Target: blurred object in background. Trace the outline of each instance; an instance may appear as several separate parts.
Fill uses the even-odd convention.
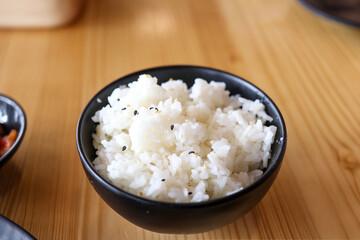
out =
[[[80,13],[84,4],[84,0],[0,0],[0,28],[49,28],[63,26],[72,22]]]
[[[342,23],[360,27],[360,0],[297,0],[301,3],[307,8],[315,13],[319,15]]]

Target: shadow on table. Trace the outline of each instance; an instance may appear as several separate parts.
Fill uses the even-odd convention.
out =
[[[21,171],[15,163],[10,160],[9,162],[0,169],[0,198],[1,198],[12,189],[12,188],[18,184],[21,178]]]

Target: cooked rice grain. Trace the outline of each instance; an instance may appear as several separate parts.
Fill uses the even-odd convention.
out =
[[[266,114],[264,105],[258,100],[253,101],[245,99],[238,95],[229,96],[229,92],[225,90],[225,83],[213,81],[209,83],[202,79],[196,79],[194,84],[189,90],[183,80],[173,80],[157,85],[157,78],[142,74],[137,81],[130,83],[128,87],[122,86],[114,90],[108,98],[109,104],[97,112],[93,117],[93,121],[97,123],[96,132],[93,136],[93,144],[96,150],[97,156],[93,163],[96,169],[116,186],[124,190],[143,197],[168,202],[197,202],[221,197],[240,190],[252,183],[263,174],[263,169],[267,167],[276,130],[276,126],[264,126],[265,122],[271,122],[272,118]]]

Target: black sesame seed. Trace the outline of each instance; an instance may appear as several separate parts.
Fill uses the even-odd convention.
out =
[[[191,154],[196,153],[194,151],[190,151],[189,154]]]
[[[171,125],[170,128],[172,131],[174,129],[174,125]]]
[[[164,179],[160,180],[164,182],[166,180]]]
[[[126,107],[125,107],[120,110],[126,110]]]
[[[188,192],[189,195],[193,194],[191,193],[193,192]]]
[[[134,115],[137,115],[138,113],[138,111],[136,109],[134,112]]]
[[[125,146],[123,146],[122,149],[122,151],[125,151],[127,147]]]
[[[120,98],[118,98],[117,101],[120,101]]]
[[[159,111],[157,107],[150,107],[149,110],[156,109],[154,110]]]

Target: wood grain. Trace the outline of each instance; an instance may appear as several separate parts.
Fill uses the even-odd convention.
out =
[[[0,30],[0,92],[11,96],[21,103],[27,113],[28,127],[22,144],[15,156],[0,171],[0,213],[22,226],[39,239],[242,239],[255,238],[360,239],[360,73],[360,30],[328,21],[310,14],[295,1],[279,0],[211,0],[207,1],[143,0],[107,0],[101,1],[89,0],[83,14],[76,23],[66,28],[50,30]],[[263,89],[276,103],[283,113],[288,129],[288,149],[277,180],[259,205],[242,218],[229,225],[211,232],[189,235],[169,235],[150,232],[137,227],[122,218],[105,204],[92,188],[85,176],[76,150],[75,133],[78,118],[85,105],[98,90],[117,78],[134,71],[156,66],[172,64],[192,64],[218,68],[241,76]]]

